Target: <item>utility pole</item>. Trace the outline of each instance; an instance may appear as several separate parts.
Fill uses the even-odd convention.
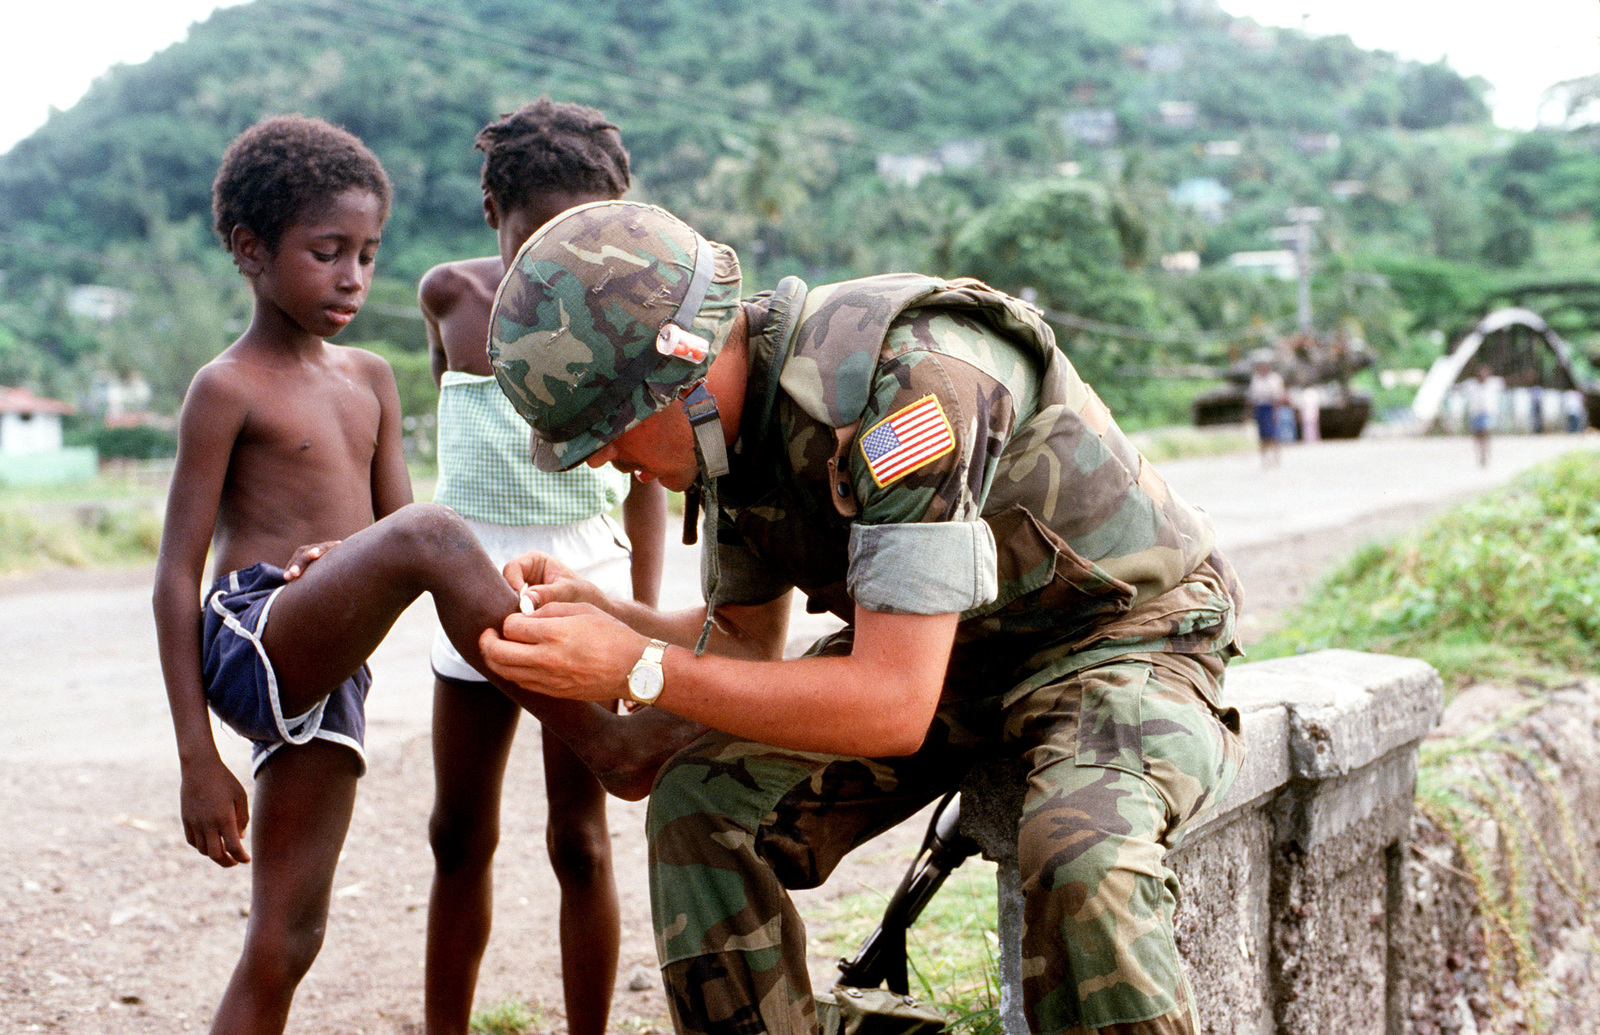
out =
[[[1323,220],[1323,209],[1315,206],[1296,206],[1287,210],[1286,216],[1293,225],[1274,229],[1271,235],[1277,240],[1291,242],[1295,252],[1298,278],[1297,289],[1297,314],[1299,331],[1309,334],[1313,329],[1313,320],[1310,292],[1310,251],[1314,224]]]

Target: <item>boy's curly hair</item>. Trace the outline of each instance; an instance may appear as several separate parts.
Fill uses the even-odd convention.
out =
[[[481,176],[482,186],[502,209],[514,209],[528,204],[536,192],[549,191],[622,197],[630,185],[629,157],[617,126],[592,107],[541,98],[484,127],[476,136],[475,147],[485,153]]]
[[[224,248],[230,250],[233,227],[243,226],[275,250],[288,223],[348,189],[368,190],[381,201],[382,215],[386,220],[392,199],[392,186],[378,158],[354,135],[321,119],[296,114],[268,117],[242,132],[228,146],[212,187],[212,204],[215,230]]]

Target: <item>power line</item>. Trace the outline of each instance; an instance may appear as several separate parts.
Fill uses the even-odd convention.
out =
[[[1266,338],[1279,336],[1284,332],[1276,326],[1255,326],[1206,332],[1176,334],[1164,333],[1117,325],[1055,310],[1040,310],[1048,321],[1073,329],[1121,339],[1157,344],[1190,345],[1206,345],[1229,344],[1242,338]]]
[[[466,18],[435,11],[399,1],[381,4],[366,0],[305,0],[304,8],[329,20],[330,28],[349,29],[342,19],[358,16],[363,24],[379,23],[387,28],[426,38],[447,38],[480,51],[488,45],[511,56],[525,71],[548,72],[535,55],[551,65],[582,73],[588,80],[600,80],[641,106],[659,111],[665,106],[677,120],[720,134],[741,133],[752,123],[774,125],[790,117],[791,113],[771,103],[740,96],[713,83],[700,82],[690,87],[657,77],[646,78],[566,47]],[[821,133],[812,125],[796,134],[837,146],[877,153],[860,140],[864,133],[851,126],[851,132]],[[724,118],[708,119],[708,101],[716,103]]]

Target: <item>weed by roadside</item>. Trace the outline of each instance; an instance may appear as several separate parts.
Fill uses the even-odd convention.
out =
[[[51,513],[0,505],[0,574],[50,566],[82,567],[153,562],[159,547],[161,523],[160,514],[151,507],[135,504],[83,504]]]
[[[1186,458],[1252,451],[1255,447],[1254,437],[1243,425],[1201,428],[1186,426],[1161,427],[1129,433],[1129,438],[1145,457],[1154,463]]]
[[[1600,456],[1578,451],[1531,470],[1503,490],[1443,514],[1418,531],[1393,542],[1368,546],[1332,575],[1279,630],[1251,648],[1252,658],[1267,658],[1335,646],[1418,657],[1432,663],[1451,688],[1468,678],[1531,678],[1542,683],[1591,668],[1600,651],[1600,506]]]
[[[107,465],[101,477],[84,482],[17,487],[0,485],[0,576],[51,567],[84,568],[155,563],[159,548],[171,462],[163,461],[140,464]],[[432,499],[435,475],[421,468],[412,471],[414,499]]]
[[[516,998],[506,998],[483,1010],[473,1012],[469,1022],[469,1031],[475,1035],[531,1035],[548,1029],[541,1010],[536,1006]]]

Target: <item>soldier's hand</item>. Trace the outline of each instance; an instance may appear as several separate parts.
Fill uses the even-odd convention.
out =
[[[588,603],[603,608],[607,597],[597,586],[579,577],[563,563],[550,555],[535,551],[517,557],[505,566],[503,573],[507,581],[519,595],[521,612],[528,615],[540,607],[553,602]]]
[[[486,664],[494,674],[530,691],[568,699],[608,702],[624,696],[627,676],[647,644],[647,639],[591,604],[558,602],[541,605],[533,614],[511,614],[501,629],[487,628],[478,641]]]

